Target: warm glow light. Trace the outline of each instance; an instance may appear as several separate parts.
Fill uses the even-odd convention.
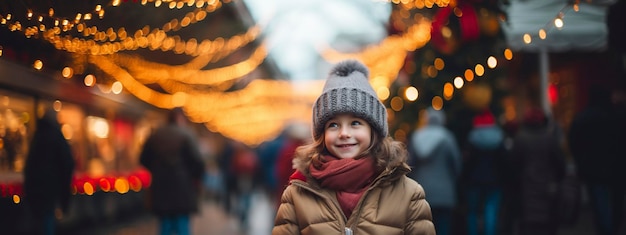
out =
[[[388,88],[386,87],[379,87],[376,91],[377,94],[379,99],[383,100],[387,100],[389,98],[390,94],[390,92]]]
[[[41,70],[43,67],[43,62],[40,60],[38,59],[34,61],[33,67],[37,70]]]
[[[523,35],[523,39],[524,43],[529,44],[532,42],[532,39],[530,34],[527,33]]]
[[[95,85],[96,81],[96,79],[94,75],[90,74],[89,74],[85,76],[84,80],[84,84],[89,87],[91,87]]]
[[[62,76],[66,78],[69,78],[73,76],[73,69],[69,67],[64,67],[62,71]]]
[[[63,124],[61,127],[61,131],[63,135],[66,140],[71,140],[73,138],[73,134],[74,132],[72,126],[68,124]]]
[[[434,67],[436,66],[428,66],[426,72],[429,77],[432,78],[436,77],[438,73],[438,70]]]
[[[419,92],[418,91],[416,87],[410,86],[405,91],[405,96],[408,101],[413,101],[417,100]]]
[[[445,66],[445,64],[443,60],[444,59],[438,58],[437,57],[434,61],[434,63],[435,69],[439,70],[443,70]]]
[[[402,129],[398,129],[394,132],[394,136],[393,138],[399,141],[403,141],[403,143],[405,139],[406,141],[406,131],[405,131]]]
[[[89,182],[85,182],[83,185],[83,187],[85,194],[89,195],[93,195],[94,191],[94,189],[93,185]]]
[[[391,109],[395,111],[401,111],[403,109],[404,103],[403,99],[397,96],[396,96],[392,98],[390,102]]]
[[[59,112],[62,108],[63,105],[61,101],[59,100],[55,100],[52,105],[53,109],[57,112]]]
[[[441,28],[441,33],[443,36],[443,37],[448,39],[452,37],[452,31],[449,27],[445,26]]]
[[[478,64],[476,65],[474,70],[476,75],[479,76],[483,76],[485,71],[484,66],[480,64]]]
[[[120,94],[122,92],[123,86],[121,83],[122,82],[117,81],[112,84],[111,89],[114,94]]]
[[[13,195],[13,201],[15,204],[19,204],[21,201],[21,199],[19,195]]]
[[[140,179],[136,176],[134,175],[132,175],[128,177],[128,180],[130,189],[134,191],[134,192],[138,192],[140,191],[142,187],[142,183]]]
[[[512,50],[507,48],[507,49],[504,50],[504,55],[505,59],[510,60],[512,60],[513,56],[513,54]]]
[[[437,110],[441,110],[443,107],[443,99],[439,96],[434,96],[431,102],[432,107]]]
[[[492,69],[496,67],[497,65],[497,60],[494,56],[490,56],[487,60],[487,66]]]
[[[104,178],[101,178],[99,181],[100,188],[105,192],[107,192],[111,190],[111,184],[108,179]]]
[[[94,136],[100,138],[107,138],[109,133],[109,126],[107,121],[103,118],[90,116],[87,121],[88,121],[88,126]]]
[[[453,82],[454,82],[454,84],[455,88],[460,89],[464,86],[464,82],[463,78],[457,76],[457,78],[456,76]]]
[[[20,122],[25,124],[29,122],[31,118],[30,114],[27,112],[22,112],[20,116]]]
[[[454,88],[452,84],[448,82],[447,81],[444,85],[443,91],[443,95],[446,100],[450,100],[453,96],[454,90]]]
[[[564,20],[563,22],[562,18],[557,18],[554,20],[554,24],[556,28],[561,29],[564,25]]]
[[[115,181],[114,186],[116,191],[121,194],[127,193],[129,190],[129,185],[128,181],[124,178],[119,178]]]

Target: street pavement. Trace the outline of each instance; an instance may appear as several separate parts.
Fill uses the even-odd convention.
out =
[[[269,202],[268,198],[264,193],[256,192],[252,198],[252,206],[250,210],[250,223],[246,226],[242,226],[236,217],[225,212],[223,208],[218,202],[210,200],[206,200],[201,203],[200,212],[192,216],[192,235],[270,235],[274,216],[273,206]],[[134,219],[112,225],[95,227],[73,232],[65,235],[80,235],[84,234],[97,235],[158,235],[158,221],[155,216],[148,214],[144,214]],[[247,227],[249,231],[243,231]]]
[[[274,216],[275,206],[270,203],[266,194],[261,192],[257,192],[253,194],[252,204],[249,214],[250,217],[248,226],[242,226],[236,217],[225,212],[219,202],[209,200],[203,201],[200,212],[192,217],[192,227],[193,235],[270,235]],[[115,225],[98,227],[85,230],[70,234],[60,234],[63,235],[80,235],[84,234],[99,235],[158,235],[158,223],[156,217],[146,214],[126,222],[115,223]],[[557,235],[594,235],[591,213],[588,206],[582,205],[580,216],[577,224],[569,227],[560,228]],[[245,227],[250,228],[246,231],[243,231]]]

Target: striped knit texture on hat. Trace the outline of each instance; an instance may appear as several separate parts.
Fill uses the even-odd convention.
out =
[[[314,104],[312,120],[313,126],[313,138],[318,139],[324,131],[324,126],[326,122],[338,114],[345,113],[350,113],[368,122],[379,136],[384,137],[388,136],[388,131],[387,114],[385,106],[381,103],[369,82],[369,70],[361,62],[354,60],[346,60],[335,65],[331,71],[324,86],[323,91]]]

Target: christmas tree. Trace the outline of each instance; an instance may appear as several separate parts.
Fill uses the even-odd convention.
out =
[[[417,17],[427,17],[432,20],[431,39],[427,45],[409,54],[404,67],[395,83],[391,87],[391,97],[401,97],[404,102],[400,107],[393,104],[393,98],[386,100],[388,106],[394,111],[391,126],[394,137],[401,140],[420,125],[419,112],[429,107],[444,110],[448,117],[448,125],[459,138],[471,127],[471,119],[474,114],[487,108],[497,115],[502,112],[500,102],[507,95],[506,78],[508,60],[505,55],[506,47],[504,38],[500,25],[506,17],[498,8],[496,1],[454,1],[443,7],[438,7],[408,10],[400,4],[396,6],[390,26],[390,34],[403,31],[401,27]],[[407,97],[406,91],[415,87],[419,95],[414,101]]]

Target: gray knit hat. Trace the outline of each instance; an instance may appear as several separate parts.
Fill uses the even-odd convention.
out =
[[[324,86],[322,94],[317,99],[313,107],[312,122],[313,120],[313,138],[318,139],[324,131],[324,126],[326,122],[336,115],[342,113],[351,113],[360,118],[364,119],[369,123],[379,136],[384,137],[388,135],[387,113],[385,107],[378,98],[370,84],[368,79],[369,73],[367,67],[360,62],[355,60],[346,60],[335,65],[331,71]]]

